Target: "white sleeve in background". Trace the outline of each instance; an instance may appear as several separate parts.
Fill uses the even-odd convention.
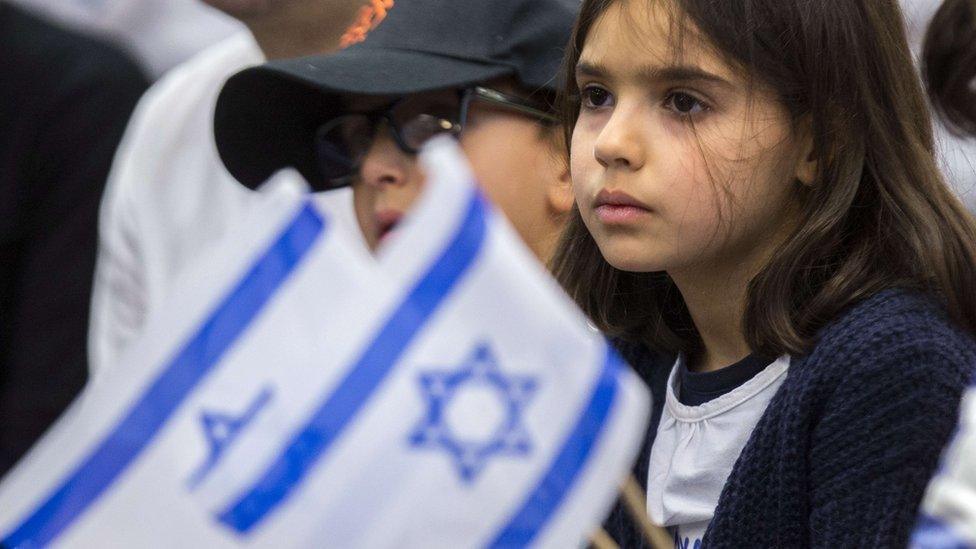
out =
[[[121,352],[139,335],[149,313],[160,305],[173,278],[194,257],[223,234],[226,227],[246,203],[249,193],[224,170],[214,146],[212,115],[217,95],[227,77],[244,68],[261,62],[264,58],[249,34],[242,33],[212,47],[176,69],[152,87],[141,100],[129,124],[111,170],[101,208],[99,246],[93,290],[89,347],[91,374],[117,361]]]
[[[256,193],[243,187],[224,168],[214,144],[213,113],[217,97],[226,79],[243,69],[263,62],[263,55],[250,35],[244,32],[219,43],[174,70],[150,89],[140,102],[127,129],[110,174],[100,213],[100,239],[93,291],[89,345],[90,370],[92,375],[120,362],[121,355],[139,338],[148,319],[171,298],[170,292],[179,275],[191,264],[207,260],[224,238],[233,238],[234,227],[256,203]],[[316,194],[315,201],[341,229],[359,235],[352,210],[349,190]],[[296,170],[281,175],[296,179],[302,188],[305,184]]]
[[[97,259],[92,292],[88,348],[90,374],[94,374],[101,364],[114,363],[120,350],[135,337],[145,320],[146,304],[144,271],[139,248],[139,227],[132,215],[136,209],[125,203],[126,195],[122,190],[127,175],[119,160],[126,157],[131,144],[127,135],[117,155],[117,160],[109,178],[99,214],[99,239]]]

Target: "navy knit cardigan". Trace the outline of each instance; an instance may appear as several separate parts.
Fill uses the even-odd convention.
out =
[[[787,377],[752,433],[725,486],[703,543],[704,547],[905,547],[926,485],[936,468],[941,451],[954,429],[961,394],[976,369],[976,341],[952,325],[938,306],[917,294],[889,289],[855,305],[821,331],[812,352],[792,358]],[[648,455],[660,416],[668,373],[674,358],[656,355],[645,348],[621,343],[617,346],[650,386],[655,407],[644,448],[634,470],[639,482],[646,483]],[[624,548],[645,546],[619,502],[603,526]]]

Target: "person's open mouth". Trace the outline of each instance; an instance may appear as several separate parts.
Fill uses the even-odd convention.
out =
[[[403,216],[403,212],[390,209],[378,211],[375,215],[378,239],[378,242],[381,243],[388,239],[394,233],[396,228],[399,224]]]

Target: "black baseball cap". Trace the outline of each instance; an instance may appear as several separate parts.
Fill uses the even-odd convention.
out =
[[[359,43],[331,54],[270,62],[235,74],[227,81],[218,98],[214,121],[217,150],[230,173],[247,187],[256,188],[279,169],[292,165],[316,188],[321,182],[314,156],[314,137],[317,127],[341,111],[344,95],[398,96],[441,89],[460,88],[507,76],[528,90],[556,90],[558,70],[579,8],[579,0],[396,0],[384,19]]]

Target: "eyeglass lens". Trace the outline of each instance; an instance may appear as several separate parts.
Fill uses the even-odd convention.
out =
[[[426,141],[439,134],[456,131],[460,109],[460,100],[456,93],[442,98],[416,97],[397,102],[393,108],[381,113],[351,114],[342,115],[323,125],[318,131],[316,142],[319,166],[323,176],[332,186],[348,185],[371,146],[378,130],[392,131],[394,140],[405,152],[416,153]]]

